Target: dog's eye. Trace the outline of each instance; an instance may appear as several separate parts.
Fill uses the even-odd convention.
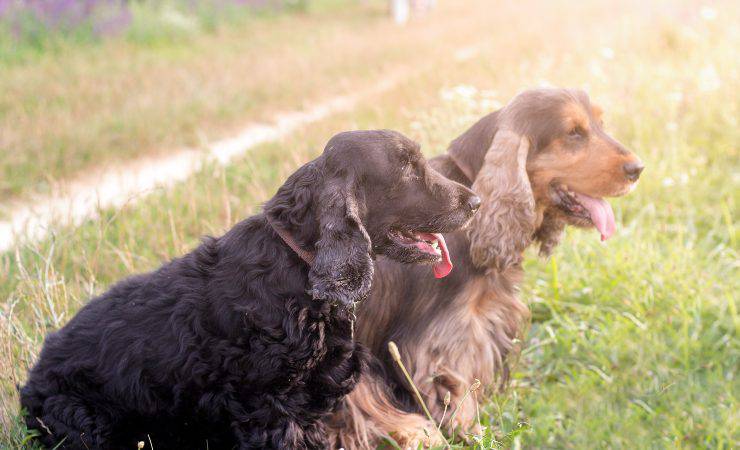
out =
[[[403,164],[402,171],[405,177],[409,178],[411,180],[416,180],[419,178],[418,167],[413,161],[408,161]]]
[[[582,127],[578,126],[572,129],[568,134],[569,137],[579,139],[585,137],[586,133],[584,129]]]

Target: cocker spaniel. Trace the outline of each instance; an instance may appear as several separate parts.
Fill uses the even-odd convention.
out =
[[[27,414],[27,423],[45,446],[72,449],[136,449],[137,441],[152,442],[156,449],[241,448],[322,449],[328,446],[323,419],[356,384],[368,353],[353,339],[354,304],[367,296],[373,278],[374,256],[382,254],[400,263],[430,263],[439,274],[450,269],[442,232],[451,232],[468,222],[481,202],[468,187],[446,179],[428,166],[415,143],[393,131],[358,131],[338,134],[329,141],[322,155],[294,172],[260,213],[240,222],[220,238],[206,238],[199,247],[152,272],[127,278],[84,306],[61,330],[49,335],[21,393],[21,403]]]
[[[450,144],[447,153],[430,161],[431,165],[451,179],[471,187],[483,199],[480,211],[467,229],[446,236],[457,268],[448,278],[436,280],[420,269],[380,258],[371,295],[359,310],[358,338],[370,348],[374,356],[373,370],[366,374],[331,422],[335,444],[350,449],[373,447],[382,437],[390,436],[405,447],[427,439],[422,428],[434,439],[433,426],[423,416],[411,388],[389,355],[386,344],[395,341],[412,377],[437,422],[442,418],[445,394],[451,393],[450,408],[454,409],[476,378],[489,387],[498,373],[505,379],[509,371],[505,359],[512,350],[530,311],[516,296],[523,274],[521,263],[526,247],[538,242],[541,255],[549,255],[557,244],[565,225],[598,229],[602,240],[611,237],[616,226],[612,208],[604,198],[625,195],[634,187],[644,167],[637,157],[604,131],[600,110],[582,90],[542,89],[522,92],[502,109],[486,116]],[[467,431],[475,424],[475,402],[470,395],[454,415],[454,423],[444,423],[445,428]]]

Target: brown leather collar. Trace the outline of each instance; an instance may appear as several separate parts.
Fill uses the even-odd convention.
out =
[[[472,173],[469,173],[469,169],[468,171],[464,166],[460,164],[452,153],[447,153],[450,159],[455,165],[458,169],[468,180],[471,184],[475,181],[475,178]]]
[[[269,216],[265,213],[266,221],[288,246],[304,261],[310,266],[312,266],[315,259],[315,253],[302,249],[289,232],[277,226]]]

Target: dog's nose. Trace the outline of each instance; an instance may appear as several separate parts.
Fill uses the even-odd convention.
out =
[[[644,169],[644,165],[639,161],[635,161],[637,162],[632,162],[624,164],[623,169],[625,173],[627,178],[631,181],[637,181],[639,178],[641,173]]]
[[[481,199],[477,196],[470,196],[467,201],[467,205],[472,212],[476,212],[479,208],[481,204]]]

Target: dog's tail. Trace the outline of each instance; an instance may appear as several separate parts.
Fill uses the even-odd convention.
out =
[[[347,450],[362,450],[373,449],[384,440],[393,440],[402,448],[417,448],[420,442],[426,446],[438,444],[436,438],[435,425],[423,416],[401,410],[391,400],[392,396],[382,377],[376,371],[370,370],[364,374],[355,388],[343,401],[341,405],[328,422],[328,429],[330,440],[335,448],[343,448]]]

